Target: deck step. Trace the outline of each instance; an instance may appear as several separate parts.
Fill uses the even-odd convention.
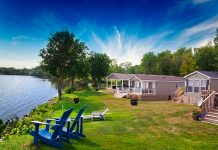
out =
[[[218,107],[216,107],[209,112],[208,113],[204,118],[202,121],[203,122],[213,124],[218,125]]]
[[[218,115],[218,112],[210,111],[212,112],[208,112],[208,115]]]
[[[211,124],[216,125],[218,125],[218,123],[215,123],[203,120],[202,122]]]
[[[216,124],[218,125],[218,119],[214,119],[206,118],[202,121],[206,122]]]
[[[218,109],[213,109],[210,111],[218,112]]]
[[[207,115],[206,114],[205,119],[213,119],[218,120],[218,116],[216,115]]]

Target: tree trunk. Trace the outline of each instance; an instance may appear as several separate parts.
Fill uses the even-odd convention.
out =
[[[74,78],[72,76],[71,79],[70,86],[72,90],[74,86]]]
[[[58,95],[60,101],[61,99],[62,93],[63,83],[63,79],[62,74],[58,79]]]
[[[58,79],[58,96],[60,101],[61,99],[61,94],[62,94],[61,90],[61,86],[60,77]]]

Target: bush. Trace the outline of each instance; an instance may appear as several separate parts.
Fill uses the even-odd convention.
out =
[[[193,119],[198,121],[202,120],[203,117],[202,110],[198,108],[199,109],[194,109],[192,113],[192,115]]]
[[[75,88],[71,87],[66,87],[64,90],[65,93],[70,94],[74,92],[75,90]]]
[[[34,128],[34,125],[30,122],[34,120],[44,121],[45,118],[47,118],[51,117],[52,114],[54,109],[54,105],[53,105],[46,103],[47,104],[43,104],[32,110],[32,112],[28,115],[30,116],[24,117],[20,120],[19,119],[17,116],[15,116],[11,118],[4,123],[4,122],[0,120],[0,138],[4,139],[5,140],[10,138],[10,136],[15,135],[17,136],[22,135],[29,134],[31,130],[35,129]]]

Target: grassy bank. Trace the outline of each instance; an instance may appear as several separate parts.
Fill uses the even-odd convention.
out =
[[[165,102],[142,102],[140,101],[138,106],[130,106],[130,101],[123,99],[117,99],[110,95],[104,93],[91,91],[81,91],[70,94],[65,94],[62,101],[59,101],[54,104],[54,111],[52,115],[59,117],[63,113],[62,104],[65,110],[66,109],[73,106],[75,109],[71,116],[75,116],[79,109],[85,105],[89,105],[85,113],[85,114],[89,114],[93,111],[103,111],[108,107],[110,110],[106,117],[106,121],[101,121],[85,122],[84,127],[84,133],[88,136],[81,141],[72,140],[73,144],[64,143],[66,149],[208,149],[216,149],[218,146],[217,139],[218,141],[218,126],[193,121],[191,117],[191,113],[195,106],[189,105],[179,104],[167,101]],[[55,149],[41,142],[40,142],[38,146],[33,145],[33,138],[28,135],[23,135],[15,137],[15,136],[10,139],[0,143],[0,149]],[[80,97],[81,101],[79,104],[75,104],[71,101],[73,97]]]

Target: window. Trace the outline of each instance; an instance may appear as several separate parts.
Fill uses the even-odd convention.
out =
[[[201,80],[201,90],[206,90],[207,80]]]
[[[193,88],[194,82],[193,80],[188,80],[188,85],[187,87],[188,89],[187,88],[188,92],[193,92]]]
[[[152,82],[152,87],[153,89],[156,88],[156,82]]]
[[[201,81],[199,80],[195,80],[194,85],[194,92],[197,93],[199,92],[199,89],[201,85]]]
[[[207,90],[207,86],[209,86],[207,84],[208,80],[188,80],[187,87],[187,92],[191,92],[198,93],[202,91],[200,90]]]
[[[152,87],[152,82],[149,82],[148,86],[150,90]]]

